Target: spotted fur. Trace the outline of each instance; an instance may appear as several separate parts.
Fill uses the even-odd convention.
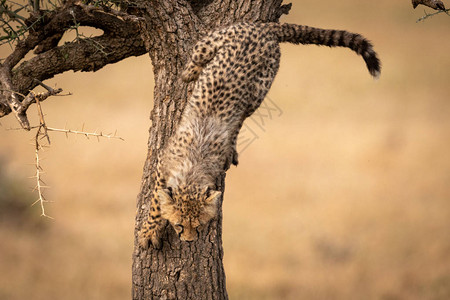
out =
[[[216,190],[216,181],[233,164],[237,165],[236,139],[244,120],[258,108],[269,90],[279,67],[280,57],[279,42],[323,45],[331,47],[347,47],[362,56],[371,75],[377,77],[380,72],[380,63],[369,41],[360,35],[344,31],[319,29],[301,25],[270,23],[239,23],[211,33],[201,40],[195,45],[191,59],[182,75],[182,79],[187,82],[196,80],[193,93],[187,104],[178,127],[159,157],[155,179],[156,187],[151,193],[149,217],[143,224],[139,234],[139,242],[142,247],[147,247],[149,240],[157,248],[161,247],[161,232],[168,220],[183,242],[197,239],[198,230],[217,215],[221,192]]]

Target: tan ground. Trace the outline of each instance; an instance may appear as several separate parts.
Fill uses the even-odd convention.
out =
[[[282,49],[282,65],[269,97],[280,108],[261,127],[255,124],[261,119],[248,120],[247,125],[259,137],[241,153],[239,167],[228,171],[224,208],[224,244],[228,291],[231,299],[450,299],[450,108],[450,18],[443,14],[418,25],[414,21],[423,14],[423,8],[413,11],[409,0],[362,1],[356,0],[326,1],[305,0],[295,4],[292,13],[282,21],[330,28],[341,28],[362,33],[373,41],[384,65],[380,81],[373,81],[366,70],[363,61],[348,50],[284,45]],[[38,206],[26,209],[32,222],[22,217],[18,223],[31,223],[21,226],[9,218],[0,221],[0,299],[129,299],[131,284],[131,256],[133,241],[135,202],[146,152],[153,83],[151,65],[148,57],[142,56],[108,67],[94,74],[68,73],[49,82],[74,93],[71,97],[49,99],[44,105],[48,125],[80,129],[83,123],[88,130],[117,131],[126,141],[110,141],[52,134],[52,147],[44,153],[45,182],[52,187],[45,194],[55,202],[46,205],[48,212],[55,220],[35,217],[40,213]],[[0,120],[0,168],[27,187],[32,187],[34,150],[31,144],[32,133],[4,130],[17,124],[11,115]],[[28,205],[35,199],[35,194],[23,201]]]

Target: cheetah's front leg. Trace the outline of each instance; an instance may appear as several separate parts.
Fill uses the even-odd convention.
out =
[[[162,231],[166,224],[166,220],[162,219],[160,212],[160,208],[154,191],[152,195],[150,202],[150,208],[148,218],[142,225],[141,229],[138,233],[138,242],[142,248],[147,249],[149,245],[149,241],[156,249],[162,249],[162,244],[161,239]]]

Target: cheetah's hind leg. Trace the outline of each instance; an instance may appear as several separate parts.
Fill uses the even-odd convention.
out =
[[[239,162],[238,159],[238,153],[236,147],[233,148],[232,159],[232,164],[236,166],[237,166]]]
[[[192,51],[192,55],[190,61],[185,68],[182,74],[182,79],[184,82],[188,82],[197,80],[199,76],[205,65],[211,61],[215,55],[217,50],[217,44],[212,37],[207,37],[197,42]]]
[[[182,79],[184,82],[188,82],[197,80],[203,68],[202,66],[196,65],[191,61],[187,66],[183,72],[182,75]]]

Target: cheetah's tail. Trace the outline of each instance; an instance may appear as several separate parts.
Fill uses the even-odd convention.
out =
[[[365,38],[359,34],[349,32],[341,30],[333,30],[321,29],[307,26],[292,24],[276,24],[275,31],[278,37],[279,42],[288,42],[296,44],[310,44],[323,45],[331,47],[345,47],[349,48],[362,56],[365,61],[370,74],[375,78],[379,77],[381,69],[381,64],[371,43]]]

